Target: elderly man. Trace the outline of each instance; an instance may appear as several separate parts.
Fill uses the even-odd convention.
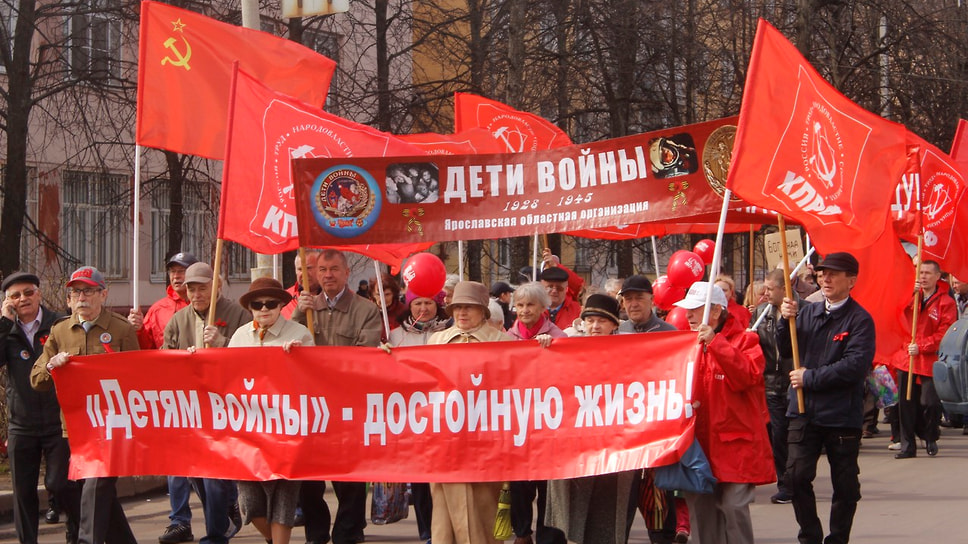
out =
[[[3,299],[0,320],[0,365],[7,368],[8,377],[6,387],[8,433],[7,444],[13,488],[15,527],[21,543],[36,544],[38,540],[39,511],[37,487],[42,458],[46,460],[45,483],[47,488],[67,510],[68,518],[68,541],[77,539],[77,498],[75,486],[67,478],[70,452],[67,440],[62,435],[60,423],[60,408],[53,389],[44,392],[36,391],[30,385],[30,374],[33,364],[41,354],[52,326],[64,316],[43,306],[39,278],[33,274],[18,272],[8,276],[2,283]]]
[[[551,252],[550,248],[544,248],[542,255],[542,265],[543,269],[538,278],[548,291],[551,301],[548,311],[551,322],[563,330],[571,325],[580,317],[581,306],[578,300],[584,285],[584,280],[579,276],[569,269],[561,265],[559,258]]]
[[[296,276],[296,283],[286,291],[294,298],[283,308],[281,316],[290,319],[297,306],[299,294],[303,291],[303,270],[302,261],[298,252],[294,259],[294,264]],[[307,276],[310,293],[315,295],[320,293],[321,288],[318,281],[315,273],[319,252],[315,250],[305,250]]]
[[[179,310],[188,305],[187,287],[184,281],[187,268],[199,261],[192,253],[179,252],[169,258],[166,267],[168,283],[165,297],[157,301],[151,306],[146,314],[142,315],[139,308],[132,308],[128,316],[128,320],[138,333],[139,341],[142,349],[158,349],[163,345],[165,327],[173,315]]]
[[[769,413],[769,430],[777,479],[778,492],[771,497],[771,502],[775,504],[789,504],[792,500],[792,495],[787,488],[784,478],[788,454],[787,435],[788,421],[786,415],[788,404],[789,374],[793,368],[792,357],[781,356],[777,346],[776,327],[780,319],[779,308],[783,300],[785,288],[784,271],[774,269],[767,274],[764,284],[767,301],[757,306],[751,320],[751,326],[762,314],[766,314],[756,330],[766,363],[764,371],[766,402]]]
[[[66,285],[73,314],[52,327],[40,357],[35,361],[30,374],[31,386],[38,391],[50,391],[54,385],[51,373],[57,368],[69,363],[74,356],[101,354],[140,349],[136,331],[124,317],[105,308],[108,290],[102,274],[95,267],[85,266],[74,271]],[[90,478],[83,481],[79,509],[80,513],[78,541],[86,544],[119,543],[135,543],[136,541],[117,496],[116,477],[106,478]]]
[[[316,272],[322,291],[318,296],[304,292],[300,293],[296,310],[292,315],[292,320],[306,325],[306,313],[312,310],[314,317],[314,338],[317,346],[378,346],[383,329],[379,310],[374,303],[357,295],[346,286],[351,272],[344,254],[335,250],[325,250],[318,256]],[[363,530],[366,524],[366,484],[359,482],[334,482],[333,487],[339,503],[332,529],[332,541],[336,544],[349,544],[364,541]],[[322,544],[329,540],[330,512],[323,498],[326,482],[303,482],[300,497],[304,515],[306,538],[309,543]]]
[[[623,304],[628,320],[622,323],[619,328],[619,333],[651,332],[668,331],[677,330],[673,326],[661,319],[655,314],[653,306],[653,289],[649,279],[641,275],[633,275],[625,280],[619,293],[620,299]]]
[[[850,253],[839,252],[828,254],[816,268],[823,301],[801,304],[785,297],[780,308],[782,319],[777,324],[777,339],[781,356],[792,357],[789,318],[795,318],[801,367],[790,372],[791,387],[804,395],[804,413],[799,412],[797,395],[791,393],[787,414],[789,420],[788,437],[789,448],[786,477],[800,530],[798,537],[801,544],[835,544],[848,542],[860,491],[858,459],[864,414],[863,398],[866,379],[872,365],[875,349],[875,331],[873,319],[850,295],[858,277],[859,263]],[[825,540],[817,509],[813,486],[818,460],[822,451],[826,451],[833,489],[828,536]]]
[[[899,418],[901,450],[894,457],[898,459],[914,458],[917,452],[915,434],[926,441],[926,452],[930,457],[938,454],[937,442],[940,436],[941,404],[935,388],[933,378],[933,364],[938,359],[937,350],[941,341],[948,329],[958,318],[957,304],[945,289],[938,289],[942,271],[937,262],[929,260],[921,263],[915,289],[921,291],[920,309],[914,341],[895,354],[893,365],[897,369],[899,400],[897,412]],[[907,399],[909,368],[912,363],[915,382],[911,384],[911,400]],[[913,298],[904,311],[904,319],[910,324],[913,314]]]
[[[694,395],[696,410],[696,439],[708,457],[713,474],[718,481],[712,494],[686,493],[694,539],[701,544],[730,543],[754,543],[754,538],[749,506],[754,497],[755,486],[773,482],[775,478],[769,440],[766,431],[766,405],[763,381],[764,359],[756,334],[746,331],[746,323],[740,322],[728,310],[727,297],[720,287],[706,282],[694,282],[685,298],[674,304],[685,309],[691,329],[698,332],[698,339],[705,347],[696,367],[696,391]],[[707,296],[711,299],[708,324],[703,324],[702,319]]]
[[[958,311],[958,318],[960,319],[968,316],[968,283],[964,282],[960,280],[952,274],[949,273],[950,281],[952,290]]]
[[[190,304],[174,314],[165,328],[163,349],[191,349],[204,347],[225,347],[236,330],[251,320],[251,315],[236,303],[219,295],[221,286],[214,286],[214,272],[207,263],[197,262],[186,269],[184,280]],[[191,478],[189,483],[200,497],[205,517],[206,535],[199,542],[217,544],[226,542],[240,527],[240,520],[234,517],[237,510],[237,490],[234,481],[203,478]],[[171,523],[159,540],[163,544],[191,541],[194,537],[190,525],[179,523],[173,518]],[[169,489],[187,495],[187,487],[183,478],[169,477]],[[206,325],[212,298],[213,289],[218,289],[213,325]],[[178,497],[182,501],[188,497]]]

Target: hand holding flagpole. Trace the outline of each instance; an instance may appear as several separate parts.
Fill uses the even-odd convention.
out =
[[[309,272],[306,259],[305,248],[300,245],[298,252],[300,260],[301,272],[301,284],[302,290],[311,294],[309,280]],[[311,310],[306,312],[306,325],[310,332],[314,334],[314,311]]]
[[[913,307],[911,333],[911,344],[915,343],[917,334],[917,325],[922,298],[922,291],[919,287],[915,289],[913,303]],[[913,371],[915,355],[909,355],[909,367],[907,379],[906,396],[906,400],[911,400],[914,377]],[[915,260],[915,277],[917,282],[919,277],[920,267],[922,261],[923,239],[923,235],[919,234],[917,252]]]
[[[792,283],[790,279],[790,271],[789,258],[787,247],[785,221],[782,215],[778,214],[778,225],[781,239],[782,263],[783,264],[785,293],[786,298],[793,300]],[[789,319],[789,323],[793,361],[793,370],[800,370],[800,364],[796,326],[796,317],[792,315]],[[796,388],[797,396],[799,414],[805,413],[805,402],[802,388]]]

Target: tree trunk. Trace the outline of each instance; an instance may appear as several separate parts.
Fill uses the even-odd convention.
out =
[[[167,255],[182,251],[184,216],[184,206],[183,191],[185,178],[184,171],[179,154],[169,151],[164,152],[168,169],[169,177],[168,189],[169,193],[169,217],[167,239]]]
[[[386,132],[391,132],[391,96],[389,78],[390,69],[389,63],[387,33],[388,29],[387,13],[388,9],[388,0],[375,0],[375,39],[377,70],[377,93],[378,109],[376,117],[379,129]]]

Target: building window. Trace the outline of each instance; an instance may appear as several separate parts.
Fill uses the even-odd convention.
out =
[[[339,64],[339,38],[337,34],[313,29],[306,28],[303,32],[302,40],[304,45],[316,52],[323,55]],[[337,100],[338,90],[338,69],[333,75],[331,82],[324,109],[329,112],[334,114],[338,112],[338,104]]]
[[[65,170],[63,174],[63,247],[68,254],[81,265],[97,267],[108,279],[127,279],[130,266],[131,230],[131,183],[128,175]]]
[[[117,7],[117,0],[89,0],[72,15],[68,19],[69,53],[70,74],[73,79],[86,79],[121,78],[121,37],[122,27],[121,20],[108,9]]]
[[[0,29],[3,46],[8,54],[3,56],[13,59],[13,51],[15,30],[18,17],[18,11],[8,2],[2,2],[0,5]],[[7,67],[5,63],[0,63],[0,73],[7,73]]]
[[[213,198],[210,183],[199,183],[199,188],[188,190],[186,183],[182,192],[183,206],[182,241],[180,247],[170,249],[191,253],[203,261],[211,263],[209,257],[213,250],[217,218],[210,204]],[[151,199],[151,281],[165,283],[168,246],[168,235],[170,228],[170,196],[167,183],[162,183],[163,190],[152,191]]]

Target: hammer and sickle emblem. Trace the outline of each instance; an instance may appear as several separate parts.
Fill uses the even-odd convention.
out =
[[[169,37],[164,43],[165,48],[170,49],[177,59],[167,56],[161,60],[161,64],[164,65],[170,63],[174,66],[186,68],[184,69],[189,70],[192,68],[188,64],[192,55],[192,50],[190,45],[184,37],[182,39],[186,49],[185,54],[177,48],[175,46],[177,40],[173,37]]]

